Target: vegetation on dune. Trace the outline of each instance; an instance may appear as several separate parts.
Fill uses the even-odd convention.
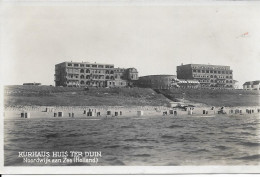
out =
[[[5,106],[28,105],[36,105],[40,106],[44,105],[61,106],[166,106],[171,101],[179,102],[183,99],[188,100],[191,102],[201,103],[213,106],[260,106],[260,95],[259,91],[233,90],[188,89],[155,90],[147,88],[89,88],[86,90],[82,88],[56,87],[48,86],[5,86]]]
[[[90,88],[86,90],[83,88],[69,88],[61,87],[39,86],[19,86],[17,87],[11,86],[5,88],[5,106],[26,105],[36,105],[40,106],[44,105],[61,106],[147,106],[164,106],[168,104],[170,100],[166,99],[162,94],[158,94],[151,89],[133,88]]]

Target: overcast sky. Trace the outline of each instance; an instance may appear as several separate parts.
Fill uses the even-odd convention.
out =
[[[194,5],[185,6],[181,5],[169,6],[56,6],[8,6],[3,8],[2,15],[1,47],[2,71],[6,79],[4,84],[21,84],[25,82],[39,82],[43,84],[54,84],[54,68],[55,64],[65,61],[108,63],[113,64],[117,67],[135,67],[139,72],[139,76],[155,74],[176,74],[176,65],[194,63],[202,64],[229,65],[234,72],[234,79],[239,81],[240,85],[249,80],[259,80],[260,60],[260,5],[247,5]]]

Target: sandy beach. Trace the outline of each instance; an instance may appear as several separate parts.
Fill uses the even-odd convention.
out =
[[[256,107],[211,107],[207,106],[199,107],[181,107],[175,108],[160,106],[138,106],[134,107],[114,106],[51,106],[15,106],[13,107],[6,107],[4,112],[4,116],[6,119],[13,118],[95,118],[125,118],[129,117],[133,118],[148,117],[179,117],[186,116],[195,117],[199,116],[206,117],[211,117],[217,114],[228,115],[235,115],[260,114],[260,107],[254,106]]]

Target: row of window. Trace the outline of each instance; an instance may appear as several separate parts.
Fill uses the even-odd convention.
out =
[[[89,76],[91,75],[86,75],[86,78],[83,74],[82,76],[81,74],[80,79],[109,79],[114,80],[114,76],[107,76],[101,75],[97,75]],[[80,77],[77,75],[68,75],[68,77],[73,79],[73,78],[77,79]]]
[[[225,79],[225,78],[228,79],[232,79],[232,76],[225,76],[227,77],[224,76],[210,75],[211,76],[207,75],[195,75],[194,73],[193,77],[196,78],[212,78]]]
[[[95,81],[97,82],[95,82],[91,81],[93,82],[88,81],[84,82],[86,81],[80,81],[81,86],[82,85],[86,85],[84,84],[89,85],[103,86],[105,84],[102,82]],[[110,82],[109,80],[108,85],[116,85],[116,83],[111,81]],[[121,82],[117,84],[123,86],[126,85],[125,83]]]
[[[191,71],[199,73],[207,73],[222,74],[232,74],[232,71],[223,71],[209,70],[201,70],[197,69],[199,70],[194,69]]]
[[[87,70],[82,69],[78,70],[80,69],[67,69],[67,72],[72,73],[80,73],[78,72],[83,73],[95,73],[110,74],[114,74],[114,71],[112,70],[93,70],[85,69]]]
[[[215,83],[213,82],[218,83],[233,83],[233,81],[231,80],[225,80],[227,81],[223,80],[199,80],[199,82],[206,83],[210,83],[208,82]]]
[[[205,66],[192,66],[192,69],[206,69],[219,70],[229,70],[229,67],[219,67]]]
[[[81,68],[80,73],[99,73],[110,74],[114,74],[114,71],[110,70],[93,70],[85,69],[87,70],[82,69]]]
[[[114,66],[112,65],[104,65],[90,64],[85,64],[71,63],[67,63],[67,66],[70,67],[85,67],[100,68],[114,68]]]

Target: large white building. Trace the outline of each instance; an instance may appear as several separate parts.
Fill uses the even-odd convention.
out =
[[[80,62],[64,62],[55,65],[55,86],[74,87],[86,87],[90,86],[99,87],[121,87],[130,86],[134,80],[138,80],[138,71],[134,68],[114,68],[114,64],[102,64],[98,63]]]

